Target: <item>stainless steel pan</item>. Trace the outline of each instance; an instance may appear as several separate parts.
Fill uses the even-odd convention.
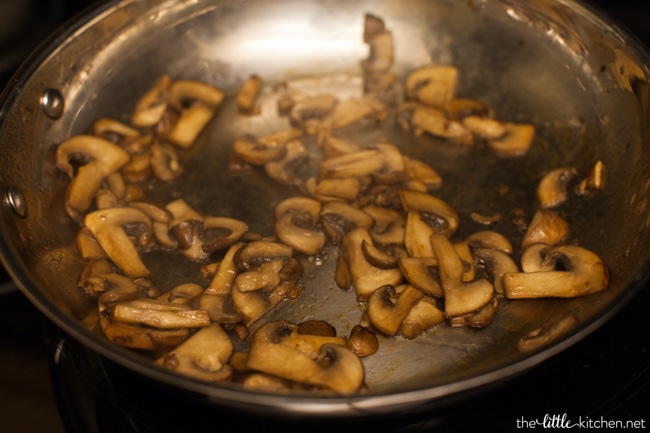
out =
[[[4,264],[30,300],[55,324],[100,355],[140,375],[220,405],[278,415],[362,417],[434,408],[472,391],[517,375],[563,350],[606,322],[647,282],[650,247],[648,203],[650,196],[650,112],[648,54],[640,45],[581,4],[567,0],[550,1],[483,0],[333,1],[126,0],[106,3],[68,25],[37,50],[16,75],[0,99],[0,190],[3,195],[0,253]],[[445,181],[439,194],[463,214],[461,236],[478,228],[467,216],[472,211],[508,214],[515,206],[532,215],[534,187],[543,173],[564,164],[585,167],[597,159],[604,160],[608,176],[605,190],[573,202],[567,213],[576,240],[600,254],[611,270],[611,284],[606,291],[583,298],[506,302],[491,325],[481,330],[440,327],[413,341],[394,339],[383,342],[379,353],[365,360],[369,393],[344,397],[303,394],[278,395],[241,389],[235,385],[209,385],[156,368],[148,357],[111,344],[81,322],[94,305],[75,286],[82,263],[73,247],[77,227],[63,207],[67,178],[54,167],[53,150],[70,135],[84,133],[97,117],[125,118],[138,96],[163,74],[206,81],[232,94],[251,73],[262,75],[267,83],[282,82],[306,89],[332,88],[339,97],[355,93],[358,87],[359,63],[368,53],[360,33],[366,11],[383,17],[395,36],[396,70],[401,74],[429,62],[454,64],[461,72],[459,93],[485,102],[507,120],[535,123],[538,131],[532,150],[517,160],[496,158],[479,149],[473,154],[446,148],[425,137],[414,139],[386,131],[388,139],[435,166]],[[271,132],[278,126],[271,92],[261,99],[263,115],[242,119],[226,104],[186,156],[186,175],[158,192],[160,200],[180,195],[206,213],[236,216],[247,221],[258,231],[267,230],[272,205],[292,191],[268,185],[261,174],[235,179],[226,175],[230,143],[238,134]],[[269,317],[294,320],[325,319],[345,331],[359,321],[360,311],[353,296],[336,288],[331,277],[334,261],[328,260],[309,277],[304,295],[296,302],[281,304]],[[530,332],[555,323],[573,316],[579,325],[540,350],[527,353],[517,350],[517,342]],[[168,287],[185,277],[168,271],[170,260],[150,257],[151,266]],[[505,222],[497,228],[518,239],[512,224]],[[505,200],[498,191],[501,184],[512,189]]]

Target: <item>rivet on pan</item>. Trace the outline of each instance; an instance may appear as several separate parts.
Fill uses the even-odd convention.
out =
[[[25,201],[23,195],[14,188],[10,187],[7,189],[5,201],[17,216],[24,218],[27,216],[27,206]]]
[[[40,104],[44,112],[48,117],[52,119],[56,119],[60,118],[63,114],[64,108],[64,99],[62,95],[58,90],[54,89],[46,89],[43,93],[40,99]]]

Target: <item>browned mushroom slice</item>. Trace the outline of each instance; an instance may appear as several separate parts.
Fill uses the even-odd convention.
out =
[[[205,292],[206,294],[227,296],[230,292],[235,278],[239,271],[239,268],[234,261],[235,253],[245,244],[240,242],[230,246],[220,263],[217,270]]]
[[[381,269],[370,264],[365,257],[361,247],[364,240],[371,243],[372,241],[367,229],[362,227],[354,229],[344,236],[341,247],[342,253],[347,260],[356,294],[358,300],[363,301],[367,300],[374,291],[379,287],[386,285],[398,286],[403,280],[401,271],[397,268],[389,269]]]
[[[404,235],[404,244],[409,256],[418,258],[425,257],[433,257],[434,255],[429,238],[434,232],[434,227],[424,220],[419,211],[408,211],[407,214]]]
[[[557,213],[551,210],[540,209],[534,215],[522,240],[522,247],[525,248],[535,243],[544,243],[550,245],[554,245],[567,239],[569,232],[569,223]]]
[[[127,205],[143,212],[154,222],[158,222],[162,223],[167,224],[172,220],[173,216],[168,210],[157,205],[149,202],[143,201],[133,201]]]
[[[297,139],[289,142],[284,145],[286,151],[283,157],[275,161],[269,162],[264,165],[265,171],[269,177],[279,183],[286,185],[299,185],[303,182],[299,174],[300,169],[307,164],[309,157],[308,152],[302,141]]]
[[[225,249],[238,242],[248,230],[248,225],[244,222],[235,218],[223,217],[207,216],[203,218],[203,224],[205,232],[205,239],[202,246],[203,251],[209,254],[219,250]]]
[[[380,249],[372,243],[368,242],[364,240],[362,243],[361,248],[367,261],[372,265],[377,267],[381,269],[387,269],[394,268],[398,267],[398,258]]]
[[[527,124],[520,124],[506,123],[506,130],[505,134],[497,138],[487,140],[488,146],[498,155],[502,157],[514,157],[523,155],[527,153],[533,141],[535,133],[535,129],[533,125]]]
[[[270,292],[266,292],[261,290],[245,292],[240,290],[237,285],[233,285],[231,292],[231,296],[235,310],[244,316],[243,324],[250,326],[272,309],[283,300],[287,298],[287,294],[291,287],[290,285],[280,284]]]
[[[322,120],[319,131],[330,131],[352,125],[365,120],[381,121],[385,119],[388,113],[387,106],[370,94],[360,98],[350,98],[338,103],[334,110]]]
[[[568,184],[577,174],[577,170],[573,167],[562,167],[553,170],[546,174],[539,183],[536,191],[539,204],[541,208],[548,209],[557,207],[564,203],[568,198]]]
[[[183,168],[179,162],[177,152],[172,146],[167,143],[162,143],[157,140],[151,145],[150,156],[150,167],[153,174],[156,178],[164,182],[167,182],[178,178],[183,172]]]
[[[403,213],[392,209],[371,204],[363,207],[362,210],[374,218],[375,223],[370,230],[370,234],[374,242],[384,246],[393,245],[404,245],[405,235],[406,218]]]
[[[519,268],[513,259],[507,254],[499,250],[488,248],[477,248],[472,251],[472,254],[477,265],[485,267],[488,273],[492,278],[495,291],[499,294],[504,294],[503,283],[502,284],[503,276],[507,273],[514,273],[519,272]]]
[[[445,316],[451,318],[475,312],[489,303],[494,296],[494,289],[491,283],[483,278],[467,283],[462,282],[463,265],[452,243],[443,235],[435,234],[430,237],[435,255],[439,262],[439,274],[445,297]]]
[[[482,116],[467,116],[462,119],[462,124],[472,132],[485,139],[493,140],[501,138],[508,133],[508,126],[504,123],[491,118],[487,118]]]
[[[333,111],[338,103],[338,99],[331,95],[325,94],[305,98],[294,104],[289,114],[290,123],[293,127],[302,129],[308,134],[312,135],[316,133],[322,120]]]
[[[604,189],[605,181],[605,166],[602,160],[597,160],[594,164],[590,166],[587,172],[583,177],[576,189],[577,193],[581,195],[584,195],[594,191],[598,191]]]
[[[216,88],[205,83],[191,80],[178,80],[173,82],[169,88],[169,97],[170,105],[181,112],[179,119],[172,128],[167,137],[172,142],[181,147],[188,147],[192,145],[200,133],[213,116],[216,109],[222,102],[225,96],[223,92]]]
[[[521,267],[523,272],[530,272],[551,271],[555,269],[555,263],[545,262],[545,258],[550,246],[543,243],[534,243],[525,248],[521,255],[520,261]]]
[[[237,106],[240,112],[246,114],[258,114],[260,110],[256,103],[258,97],[262,86],[262,80],[259,76],[254,74],[249,77],[243,84],[237,96],[236,101]]]
[[[362,210],[357,208],[350,204],[340,201],[331,201],[324,204],[320,213],[320,217],[321,223],[325,231],[334,245],[339,245],[344,235],[356,227],[363,227],[368,229],[374,225],[374,218]]]
[[[413,70],[407,77],[405,83],[405,88],[408,98],[414,100],[418,101],[428,106],[446,109],[453,98],[455,94],[458,75],[458,70],[456,67],[444,65],[430,65]]]
[[[285,321],[277,321],[265,324],[254,333],[251,340],[247,364],[250,369],[266,373],[296,382],[315,386],[331,390],[343,394],[353,393],[360,389],[363,384],[365,374],[363,365],[358,357],[353,352],[343,345],[328,343],[321,345],[316,353],[311,356],[292,345],[284,343],[294,333],[295,325]]]
[[[77,286],[83,290],[88,295],[96,298],[109,289],[103,284],[104,280],[100,279],[101,283],[96,285],[92,279],[90,278],[99,277],[106,274],[112,274],[115,272],[114,265],[108,260],[104,258],[96,258],[87,261],[82,270],[78,278]]]
[[[320,135],[318,143],[323,150],[324,156],[326,159],[354,152],[361,150],[361,146],[352,140],[333,136],[329,134],[325,134],[321,136]]]
[[[278,259],[284,259],[288,262],[293,253],[293,248],[287,245],[281,243],[264,240],[259,240],[247,243],[237,250],[233,258],[234,263],[242,270],[248,270],[253,269],[263,263],[269,262]]]
[[[484,104],[474,99],[468,98],[453,98],[450,102],[447,112],[450,118],[457,120],[462,120],[468,117],[473,116],[484,118],[490,118],[492,114],[490,109]]]
[[[430,328],[444,322],[445,318],[444,313],[437,307],[436,300],[425,296],[421,299],[413,306],[408,314],[404,319],[401,326],[401,334],[408,339],[414,339]]]
[[[465,240],[471,248],[489,248],[501,251],[507,254],[512,254],[513,248],[510,240],[501,233],[491,230],[483,230],[469,235]]]
[[[140,131],[114,119],[104,117],[96,120],[91,127],[92,134],[96,136],[107,140],[119,145],[130,153],[134,153],[129,150],[129,144],[142,137]]]
[[[283,145],[273,144],[275,145],[264,144],[251,135],[245,135],[234,140],[232,150],[235,155],[242,160],[250,164],[257,165],[262,165],[282,159],[287,154],[287,148]]]
[[[543,264],[555,264],[555,268],[560,270],[534,272],[506,273],[503,278],[503,284],[506,297],[512,299],[550,297],[574,297],[592,294],[606,289],[609,282],[609,272],[607,267],[599,256],[593,252],[584,248],[572,245],[550,247],[546,254]]]
[[[464,273],[463,271],[462,282],[468,282],[474,280],[476,275],[472,253],[469,246],[466,242],[457,242],[453,244],[456,251],[463,265]]]
[[[233,345],[228,334],[217,324],[212,324],[201,329],[171,351],[165,355],[157,359],[156,363],[176,373],[205,381],[213,382],[228,379],[232,374],[232,368],[228,365],[228,361],[233,351]]]
[[[459,224],[459,217],[457,212],[447,203],[441,199],[430,194],[413,190],[401,189],[400,194],[403,207],[407,211],[418,211],[423,217],[428,219],[432,222],[438,222],[440,226],[434,228],[438,232],[442,232],[450,236],[456,232]]]
[[[79,231],[76,238],[76,244],[83,259],[98,259],[107,257],[106,253],[92,233],[87,227],[83,226]]]
[[[141,299],[133,301],[121,302],[108,307],[105,311],[114,322],[125,323],[148,326],[153,328],[160,329],[197,328],[208,326],[211,322],[208,312],[204,310],[198,310],[176,304],[160,301],[145,299]]]
[[[367,327],[358,324],[353,327],[347,340],[347,347],[360,357],[365,357],[376,353],[379,347],[379,342],[375,332]]]
[[[437,137],[454,140],[456,142],[471,145],[474,143],[473,136],[470,130],[461,123],[457,121],[449,119],[442,111],[438,112],[431,110],[415,109],[412,114],[411,119],[411,127],[417,136],[419,131],[423,131]]]
[[[282,201],[276,207],[274,212],[276,217],[275,228],[275,232],[280,241],[296,250],[309,255],[313,255],[321,253],[324,247],[326,239],[322,230],[317,226],[319,219],[319,214],[321,207],[319,201],[304,197],[294,197]]]
[[[354,201],[359,195],[361,188],[361,184],[357,178],[349,177],[351,178],[322,179],[318,180],[315,177],[310,186],[309,192],[312,196],[322,201],[341,200],[348,201]]]
[[[66,209],[69,215],[75,219],[90,208],[104,178],[115,172],[130,161],[130,156],[127,152],[118,146],[104,139],[88,135],[79,135],[71,138],[58,145],[56,152],[56,164],[58,169],[66,173],[71,179],[66,192]],[[75,175],[75,165],[78,167]]]
[[[176,346],[186,340],[190,333],[190,330],[186,328],[180,329],[157,329],[123,323],[116,323],[111,321],[100,313],[100,325],[103,335],[110,341],[119,346],[135,349],[140,349],[154,351],[169,349]]]
[[[426,163],[416,159],[404,157],[405,163],[405,167],[410,179],[421,182],[425,185],[427,189],[431,189],[438,188],[442,183],[442,178],[435,169]]]
[[[383,160],[383,164],[381,170],[372,174],[372,177],[375,183],[380,184],[395,184],[404,181],[408,179],[404,157],[399,149],[395,146],[388,143],[376,143],[373,147],[381,152]]]
[[[303,135],[303,131],[297,128],[287,128],[261,136],[257,139],[259,143],[271,147],[276,147],[281,146],[298,139]]]
[[[260,264],[256,269],[253,269],[239,273],[235,278],[235,284],[240,291],[245,292],[260,290],[270,290],[276,287],[280,282],[280,272],[285,264],[285,259],[277,259]]]
[[[433,257],[422,258],[418,257],[400,257],[398,260],[398,265],[408,283],[418,289],[426,295],[440,298],[444,297],[444,293],[439,281],[437,272],[438,260]]]
[[[334,278],[336,284],[340,289],[347,290],[351,289],[353,285],[353,278],[348,264],[346,259],[343,254],[339,254],[337,258],[335,273]]]
[[[193,261],[202,261],[207,259],[209,255],[203,250],[204,236],[203,216],[190,207],[184,199],[177,199],[167,204],[166,209],[172,214],[173,218],[169,225],[169,232],[171,237],[178,243],[178,247],[187,258]]]
[[[467,326],[475,328],[482,328],[489,325],[493,320],[498,308],[499,300],[493,296],[492,300],[482,307],[473,312],[449,318],[449,322],[452,327],[463,327]]]
[[[121,207],[95,211],[87,215],[84,220],[84,224],[91,232],[109,258],[127,275],[131,277],[147,277],[150,273],[143,263],[135,246],[125,231],[125,225],[144,225],[147,231],[151,231],[151,220],[141,211],[134,208]]]
[[[403,321],[408,315],[413,307],[423,298],[424,294],[412,286],[407,284],[397,287],[387,285],[380,287],[372,293],[368,301],[367,312],[370,323],[378,330],[388,335],[396,335]]]
[[[131,118],[131,124],[136,127],[150,127],[155,125],[160,121],[168,107],[168,93],[171,82],[169,75],[163,75],[155,84],[152,88],[143,95],[137,103]]]
[[[195,300],[198,300],[199,296],[203,294],[204,290],[200,285],[193,283],[182,283],[175,286],[170,290],[156,299],[167,301],[165,302],[176,304],[182,304],[188,306],[193,305]]]

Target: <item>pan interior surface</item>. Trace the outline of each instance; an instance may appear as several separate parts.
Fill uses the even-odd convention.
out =
[[[279,408],[281,413],[354,414],[361,406],[370,412],[416,406],[512,376],[557,353],[606,321],[645,282],[650,248],[648,225],[650,127],[647,53],[581,6],[567,1],[270,1],[140,1],[113,2],[74,26],[22,69],[15,87],[4,91],[0,116],[0,184],[4,191],[19,191],[27,210],[21,216],[7,202],[2,208],[2,259],[23,290],[56,324],[108,358],[148,376],[207,396],[221,404]],[[366,12],[382,17],[395,38],[395,70],[402,81],[409,71],[429,63],[455,65],[460,72],[457,95],[483,101],[505,121],[535,124],[536,134],[532,149],[523,157],[501,159],[483,147],[459,147],[429,136],[415,137],[397,129],[391,117],[378,128],[354,128],[344,131],[345,137],[364,144],[383,139],[397,146],[403,154],[431,164],[444,180],[435,193],[460,213],[459,239],[486,227],[470,217],[470,213],[505,216],[490,228],[507,235],[517,247],[522,237],[511,218],[518,209],[529,219],[535,211],[535,190],[540,178],[552,169],[570,165],[582,172],[599,159],[607,169],[606,189],[585,197],[572,196],[564,211],[576,242],[598,253],[610,269],[610,287],[601,293],[574,299],[502,300],[493,323],[481,330],[442,325],[413,340],[380,337],[380,351],[364,360],[368,393],[344,398],[256,393],[228,385],[207,385],[160,370],[146,357],[111,345],[84,323],[97,307],[76,286],[83,265],[74,241],[79,227],[65,212],[64,201],[68,179],[54,165],[54,148],[71,135],[84,133],[99,116],[126,121],[138,97],[164,74],[207,82],[225,90],[227,100],[193,147],[180,155],[185,172],[181,179],[150,190],[150,199],[163,204],[180,197],[202,214],[227,216],[247,221],[254,232],[272,234],[274,205],[297,191],[268,181],[261,170],[234,177],[228,170],[232,141],[243,134],[264,135],[289,126],[287,119],[277,115],[276,103],[284,88],[308,94],[330,93],[340,99],[362,95],[361,61],[369,54],[361,33]],[[337,252],[332,248],[322,261],[308,266],[301,298],[278,305],[265,319],[299,322],[318,319],[329,321],[344,336],[362,319],[362,310],[352,291],[339,290],[333,279]],[[199,264],[183,262],[180,256],[149,254],[145,258],[155,284],[167,291],[181,282],[201,282]],[[241,117],[232,101],[240,86],[253,73],[266,82],[259,100],[261,114]],[[570,318],[578,324],[548,346],[524,353],[517,346],[524,336]],[[43,110],[43,95],[55,88],[65,105],[59,117]],[[317,162],[315,136],[304,139]],[[311,163],[305,173],[315,173],[317,166]]]

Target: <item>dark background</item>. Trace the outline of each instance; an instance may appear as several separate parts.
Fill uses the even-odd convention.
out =
[[[444,420],[442,431],[451,432],[475,431],[481,425],[490,431],[531,431],[531,429],[517,429],[516,420],[520,418],[530,420],[547,413],[566,414],[574,421],[578,416],[594,419],[621,420],[644,420],[646,430],[650,421],[650,362],[649,345],[650,313],[650,289],[646,288],[605,326],[574,346],[530,372],[498,389],[449,411]],[[16,291],[5,272],[0,268],[0,431],[11,433],[63,433],[64,429],[53,390],[50,367],[53,349],[47,342],[50,336],[45,329],[42,318],[20,292]],[[62,23],[93,2],[81,0],[0,0],[0,87],[9,82],[12,74],[19,64],[36,46]],[[650,46],[650,14],[647,1],[620,0],[616,1],[594,0],[589,2],[602,10],[624,29]],[[403,431],[430,431],[440,420],[416,423]],[[23,6],[11,9],[13,3]]]

